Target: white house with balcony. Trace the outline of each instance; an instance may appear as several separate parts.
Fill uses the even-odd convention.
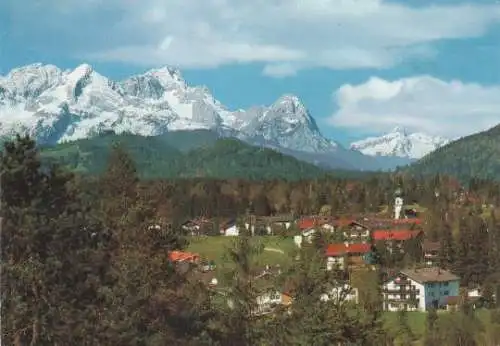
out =
[[[459,294],[459,285],[460,281],[459,277],[448,271],[435,267],[430,268],[408,269],[403,270],[394,277],[384,283],[382,291],[383,297],[384,310],[391,311],[407,310],[410,311],[426,311],[430,308],[445,309],[449,297],[457,297]]]

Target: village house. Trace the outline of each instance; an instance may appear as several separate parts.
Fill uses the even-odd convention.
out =
[[[321,217],[315,216],[313,217],[304,217],[300,219],[297,223],[297,227],[299,228],[301,234],[294,236],[294,243],[300,248],[303,242],[312,243],[313,238],[317,231],[322,231],[333,232],[335,228],[333,218],[329,217]]]
[[[200,262],[200,258],[199,254],[189,252],[179,251],[171,251],[169,254],[169,260],[175,263],[179,263],[184,262],[188,263],[197,264]]]
[[[251,313],[252,316],[261,316],[269,314],[274,312],[276,308],[283,307],[288,307],[292,304],[293,298],[289,294],[281,292],[278,289],[270,288],[267,291],[257,296],[255,302],[255,307]],[[226,298],[228,306],[232,309],[234,305],[232,298]],[[219,290],[218,293],[222,295],[227,297],[227,293]]]
[[[296,217],[292,214],[287,215],[278,215],[265,217],[257,218],[257,222],[263,224],[268,234],[274,234],[286,231],[292,228],[295,222]]]
[[[409,219],[413,219],[418,218],[420,214],[418,210],[415,208],[406,208],[403,210],[403,214],[404,218]]]
[[[348,284],[343,284],[345,285],[340,285],[333,287],[331,291],[327,293],[321,294],[320,300],[325,302],[332,300],[337,304],[341,304],[345,302],[349,302],[358,303],[359,299],[358,289],[353,287]]]
[[[386,218],[364,218],[363,224],[372,229],[408,229],[413,230],[418,228],[422,225],[423,221],[417,217],[415,218],[402,218],[398,219]]]
[[[316,229],[323,231],[334,231],[335,227],[334,219],[332,217],[322,216],[314,216],[310,217],[304,217],[297,221],[297,225],[300,231],[304,232],[309,230]]]
[[[255,268],[252,272],[252,279],[256,289],[260,292],[257,296],[255,302],[255,310],[252,311],[252,315],[259,316],[272,313],[276,308],[283,307],[289,307],[292,303],[293,299],[291,294],[283,291],[277,287],[275,278],[282,273],[279,265],[273,266],[266,265],[265,267],[259,268]],[[233,302],[230,297],[227,301],[229,307],[233,308]]]
[[[474,309],[484,307],[489,303],[485,298],[482,293],[483,293],[480,287],[476,287],[471,289],[463,288],[461,293],[457,296],[451,296],[447,298],[446,305],[446,310],[451,311],[457,311],[462,304],[466,303]],[[493,300],[495,295],[493,293]]]
[[[283,293],[276,289],[270,289],[269,291],[262,294],[258,296],[256,300],[257,304],[257,308],[254,315],[262,315],[266,314],[271,313],[279,306],[287,306],[291,304],[291,297],[284,293]]]
[[[220,224],[220,233],[221,235],[230,236],[239,236],[239,235],[241,231],[240,227],[235,219],[231,219],[227,221]],[[253,223],[251,224],[250,220],[246,220],[243,224],[247,231],[250,230],[252,235],[256,234],[255,233],[255,224]]]
[[[434,266],[438,264],[439,258],[440,243],[438,242],[433,242],[429,240],[424,240],[422,244],[422,250],[425,264],[428,266]]]
[[[336,219],[332,217],[323,217],[318,216],[314,217],[309,217],[300,219],[297,224],[301,234],[293,238],[297,246],[301,247],[302,242],[306,241],[306,242],[311,243],[313,238],[317,231],[333,233],[340,231],[342,231],[340,238],[345,241],[354,243],[355,242],[368,242],[370,238],[370,231],[368,227],[353,219],[342,218]]]
[[[213,228],[213,223],[209,220],[205,218],[199,218],[190,220],[184,222],[181,226],[182,229],[192,236],[199,236],[205,234],[206,234],[209,229]]]
[[[370,237],[370,231],[369,227],[365,225],[360,222],[350,219],[339,219],[332,222],[336,230],[342,231],[342,235],[345,241],[352,242],[360,242],[365,243],[369,241]]]
[[[391,311],[396,311],[405,309],[409,311],[426,311],[430,308],[446,308],[449,298],[459,296],[459,277],[448,271],[435,267],[430,268],[410,269],[402,270],[396,275],[384,283],[382,291],[383,297],[384,310]]]
[[[406,230],[374,230],[372,233],[372,241],[375,243],[379,242],[383,242],[389,252],[403,252],[405,248],[405,243],[411,240],[415,240],[420,238],[424,235],[422,231]]]
[[[371,252],[371,245],[364,243],[352,243],[344,242],[346,243],[329,244],[325,252],[325,256],[327,257],[327,270],[332,270],[336,268],[343,270],[347,267],[356,266],[362,266],[371,262],[369,256]]]

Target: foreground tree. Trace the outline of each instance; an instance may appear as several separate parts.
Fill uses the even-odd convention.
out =
[[[218,310],[217,326],[218,342],[222,345],[262,345],[264,341],[264,326],[262,318],[259,315],[258,296],[264,293],[258,286],[258,280],[255,276],[255,258],[263,249],[259,246],[252,243],[251,230],[246,228],[244,223],[241,219],[238,223],[240,233],[228,253],[229,261],[233,264],[233,268],[227,275],[226,281],[230,284],[225,292],[213,293],[219,296],[219,304],[215,303],[212,308]]]
[[[276,317],[275,328],[283,331],[274,333],[269,344],[276,345],[337,345],[353,343],[364,345],[368,345],[374,340],[379,340],[375,335],[377,328],[372,328],[372,322],[362,308],[347,299],[353,289],[344,278],[345,273],[337,270],[326,270],[326,263],[324,254],[315,247],[306,245],[301,248],[298,258],[288,273],[289,281],[287,285],[294,298],[291,309],[284,311]]]
[[[100,300],[102,296],[100,290],[107,267],[106,254],[107,238],[102,236],[102,228],[79,198],[79,193],[71,183],[73,177],[57,167],[43,167],[34,141],[28,137],[17,137],[14,141],[6,142],[0,157],[1,162],[2,272],[2,339],[4,343],[16,345],[47,345],[92,344],[96,333]]]
[[[186,238],[175,220],[164,222],[155,218],[155,213],[149,199],[139,192],[139,180],[134,163],[122,146],[115,145],[110,156],[106,170],[99,181],[101,197],[99,216],[110,229],[116,242],[112,252],[110,263],[112,268],[109,278],[113,288],[106,293],[105,303],[108,308],[104,317],[106,327],[101,334],[102,344],[145,345],[162,345],[166,344],[189,345],[209,339],[209,335],[205,335],[205,325],[212,313],[207,309],[208,297],[202,286],[191,280],[191,271],[189,267],[178,266],[171,262],[168,254],[173,250],[182,250],[187,245]]]

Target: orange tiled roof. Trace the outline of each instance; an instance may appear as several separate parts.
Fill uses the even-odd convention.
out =
[[[169,254],[169,259],[174,262],[191,261],[193,261],[199,258],[199,255],[195,253],[186,252],[180,251],[171,251]]]

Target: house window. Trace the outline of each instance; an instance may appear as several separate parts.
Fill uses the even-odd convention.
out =
[[[447,290],[448,291],[444,291],[444,295],[448,296],[449,295],[449,291]]]
[[[449,282],[445,282],[443,285],[446,287],[449,286]]]

